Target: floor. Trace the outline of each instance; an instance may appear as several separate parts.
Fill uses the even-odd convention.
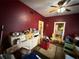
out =
[[[38,47],[35,49],[37,51],[50,59],[65,59],[65,54],[63,48],[52,44],[50,44],[49,48],[46,50],[42,48]]]
[[[56,44],[57,45],[50,43],[49,48],[46,50],[40,47],[40,46],[35,47],[31,52],[32,52],[38,55],[39,57],[41,57],[41,59],[68,59],[69,57],[67,54],[65,54],[63,47],[61,45],[58,45]],[[16,55],[17,58],[16,59],[21,59],[21,56],[20,53],[18,54],[18,51]],[[65,56],[67,56],[67,58]],[[27,52],[26,53],[24,52],[26,54]],[[24,51],[24,50],[23,50]],[[26,50],[25,50],[26,51]],[[18,57],[17,56],[18,56]],[[20,57],[19,57],[20,56]]]

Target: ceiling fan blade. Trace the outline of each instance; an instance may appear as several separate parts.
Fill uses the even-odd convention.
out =
[[[58,5],[61,6],[66,2],[66,0],[62,0],[58,2]]]
[[[54,12],[55,12],[59,9],[57,8],[52,8],[54,9],[51,9],[50,8],[49,13]]]
[[[67,3],[65,4],[67,4],[72,0],[67,0]]]
[[[53,10],[49,11],[49,13],[54,12],[56,12],[56,10]]]
[[[50,6],[53,7],[58,7],[56,6]]]
[[[67,7],[75,6],[79,5],[79,3],[75,3],[77,4],[68,5]]]
[[[68,10],[68,12],[72,10],[68,9],[66,9],[67,12]]]
[[[72,0],[66,0],[63,5],[64,6],[65,6]]]

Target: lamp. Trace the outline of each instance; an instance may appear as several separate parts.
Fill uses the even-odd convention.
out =
[[[59,7],[61,8],[57,10],[58,13],[62,13],[66,10],[65,7]]]

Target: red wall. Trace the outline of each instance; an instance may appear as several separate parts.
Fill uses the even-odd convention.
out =
[[[76,33],[79,34],[79,14],[74,14],[72,15],[67,15],[59,16],[49,17],[45,18],[44,23],[45,21],[45,25],[44,34],[50,36],[51,36],[51,35],[53,32],[54,26],[54,22],[57,21],[57,22],[60,21],[65,21],[66,23],[65,35],[68,34]]]
[[[4,32],[7,33],[15,31],[22,31],[29,28],[38,28],[38,21],[42,19],[42,16],[40,15],[36,12],[27,6],[26,6],[22,3],[17,0],[18,1],[14,1],[10,0],[12,1],[1,1],[0,4],[0,27],[2,24],[6,26],[5,27]]]
[[[6,26],[5,27],[4,32],[7,33],[15,31],[22,31],[29,28],[38,28],[38,21],[43,19],[43,17],[32,9],[27,6],[26,6],[22,3],[17,0],[16,1],[12,0],[14,1],[10,0],[12,1],[4,1],[0,2],[0,27],[2,24]],[[78,27],[79,23],[79,14],[73,14],[73,15],[59,16],[52,17],[48,17],[44,18],[44,34],[50,36],[51,36],[52,32],[53,34],[54,22],[57,21],[65,21],[66,23],[66,29],[65,34],[75,33],[79,33],[79,25]]]

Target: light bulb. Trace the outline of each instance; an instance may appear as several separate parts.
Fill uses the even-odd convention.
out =
[[[57,10],[59,11],[56,12],[60,13],[63,13],[65,10],[65,8],[63,7]]]

